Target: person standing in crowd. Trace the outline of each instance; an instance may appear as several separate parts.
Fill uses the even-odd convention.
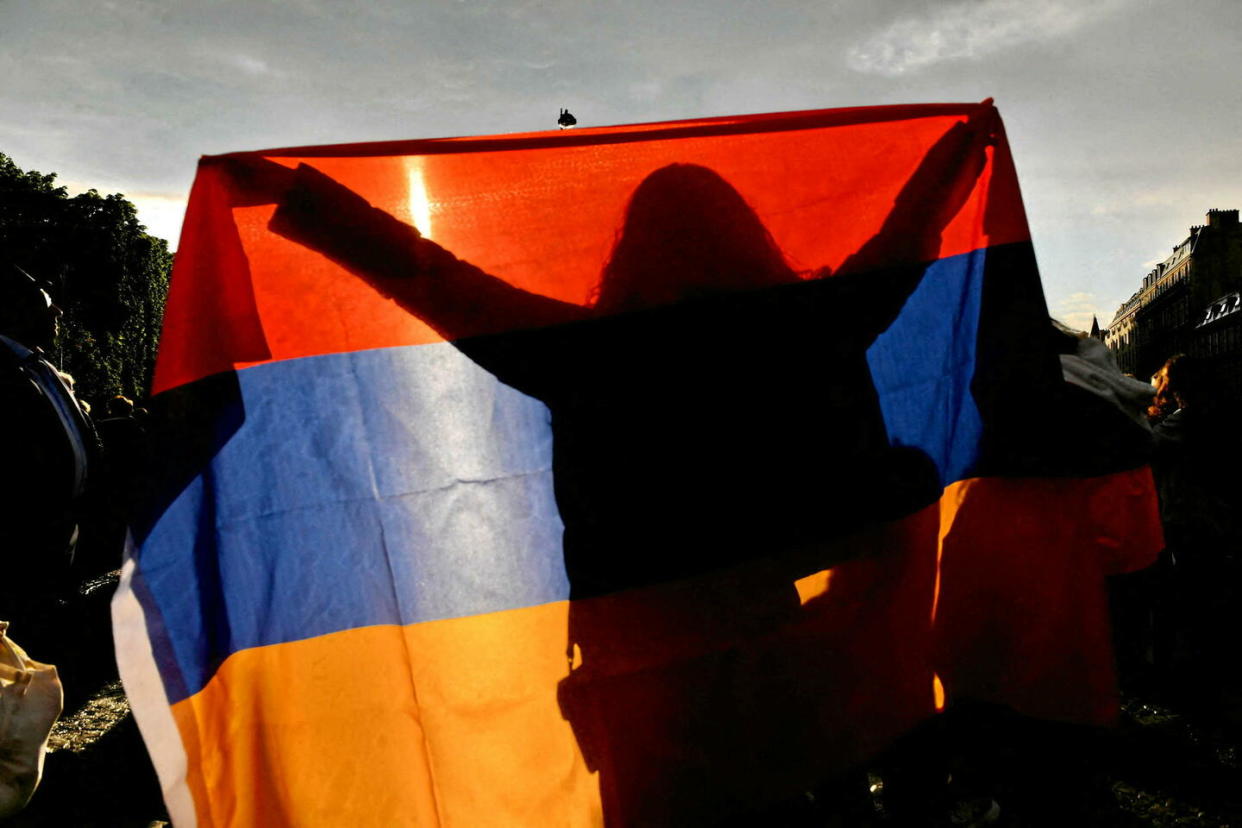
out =
[[[1242,724],[1242,697],[1236,687],[1242,675],[1236,631],[1242,620],[1238,607],[1242,569],[1242,481],[1238,474],[1242,453],[1237,444],[1235,412],[1217,392],[1205,362],[1190,355],[1178,355],[1170,358],[1158,373],[1157,402],[1162,394],[1175,406],[1155,427],[1155,471],[1167,544],[1166,553],[1173,642],[1172,665],[1176,684],[1205,712],[1224,715],[1234,724]]]
[[[792,579],[835,563],[841,536],[920,510],[940,496],[939,473],[923,451],[890,443],[866,354],[871,344],[895,319],[938,252],[942,233],[970,195],[986,163],[992,125],[987,119],[950,127],[907,180],[879,232],[835,270],[795,271],[743,195],[713,169],[686,162],[653,170],[635,187],[591,305],[579,305],[522,290],[467,263],[309,165],[295,171],[256,158],[236,166],[237,186],[247,204],[277,203],[270,229],[339,263],[425,322],[499,380],[546,403],[551,413],[553,486],[564,528],[563,549],[570,589],[567,652],[580,656],[558,688],[558,701],[590,768],[599,772],[604,813],[609,824],[676,825],[717,823],[726,818],[762,823],[756,811],[806,788],[795,776],[816,776],[802,761],[823,751],[808,742],[776,631],[796,620],[802,605]]]
[[[0,302],[0,434],[0,528],[7,542],[2,550],[6,576],[0,590],[0,610],[17,619],[25,608],[34,611],[45,591],[56,592],[62,585],[77,540],[79,512],[95,443],[93,431],[64,376],[49,361],[44,350],[52,347],[60,312],[47,293],[29,274],[13,264],[0,266],[0,283],[5,301]]]
[[[146,435],[145,428],[136,416],[134,402],[122,395],[117,395],[106,402],[106,418],[96,421],[95,425],[102,447],[101,460],[94,475],[89,511],[90,516],[83,532],[83,542],[75,566],[80,576],[89,577],[118,568],[121,563],[132,493],[142,462]]]

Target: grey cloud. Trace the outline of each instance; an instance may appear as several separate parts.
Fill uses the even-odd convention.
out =
[[[1065,37],[1120,10],[1123,4],[1120,0],[1099,0],[1091,4],[1066,0],[1043,0],[1034,3],[1027,0],[959,0],[959,2],[937,4],[900,16],[884,29],[850,50],[848,64],[858,71],[894,75],[922,69],[940,62],[963,59],[980,59],[1023,44]]]

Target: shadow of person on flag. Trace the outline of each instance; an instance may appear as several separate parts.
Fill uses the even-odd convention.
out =
[[[545,403],[552,414],[554,495],[564,524],[563,551],[571,589],[568,644],[571,671],[560,687],[560,705],[592,770],[597,770],[608,824],[698,824],[717,821],[805,789],[809,782],[787,771],[824,746],[807,739],[790,692],[799,676],[792,649],[775,643],[802,610],[794,579],[827,568],[860,546],[833,540],[911,513],[935,501],[943,487],[938,470],[925,452],[891,444],[866,357],[867,348],[892,323],[938,253],[941,233],[971,194],[986,163],[992,120],[988,116],[956,123],[935,143],[907,181],[879,232],[835,270],[795,271],[746,199],[715,171],[695,164],[672,164],[651,172],[635,189],[591,305],[580,305],[525,291],[466,262],[307,164],[293,170],[253,156],[229,159],[241,204],[277,203],[270,229],[328,257],[413,313],[499,380]]]

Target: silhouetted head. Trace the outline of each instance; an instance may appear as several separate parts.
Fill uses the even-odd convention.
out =
[[[1160,370],[1157,376],[1163,375],[1164,381],[1163,393],[1171,397],[1176,401],[1177,407],[1186,408],[1189,403],[1201,403],[1209,394],[1209,382],[1205,366],[1201,360],[1193,356],[1180,354],[1170,358]]]
[[[108,415],[111,417],[127,417],[132,416],[134,408],[133,402],[128,398],[123,395],[117,395],[108,401],[107,406]]]
[[[57,333],[57,321],[61,312],[38,282],[21,268],[11,263],[0,263],[0,333],[17,341],[29,348],[50,348]]]
[[[654,171],[638,185],[630,199],[618,237],[599,284],[595,307],[608,313],[651,307],[709,294],[745,290],[793,282],[798,279],[758,216],[732,186],[711,169],[691,164],[673,164]]]

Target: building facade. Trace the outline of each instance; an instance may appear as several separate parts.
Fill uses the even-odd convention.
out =
[[[1172,254],[1144,277],[1140,289],[1121,305],[1107,329],[1102,332],[1104,341],[1113,352],[1122,371],[1147,380],[1172,354],[1185,353],[1207,358],[1222,389],[1234,393],[1242,392],[1242,231],[1238,209],[1208,211],[1205,224],[1191,227],[1188,236],[1172,249]]]

